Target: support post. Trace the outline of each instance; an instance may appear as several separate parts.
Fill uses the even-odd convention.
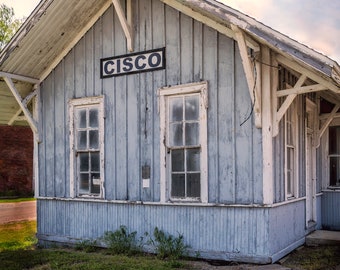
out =
[[[272,126],[272,101],[271,69],[269,65],[262,64],[261,71],[262,79],[261,77],[262,87],[262,141],[263,163],[263,204],[269,205],[273,204],[273,149]],[[262,63],[271,63],[270,51],[268,47],[263,46],[261,49]]]

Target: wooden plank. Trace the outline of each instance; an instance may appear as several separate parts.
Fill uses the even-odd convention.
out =
[[[245,79],[244,70],[241,57],[236,48],[235,53],[235,119],[235,180],[235,203],[245,204],[243,203],[252,203],[253,199],[254,185],[253,172],[254,168],[252,162],[253,158],[253,129],[254,125],[253,118],[249,118],[245,123],[245,121],[252,109],[252,105],[248,90],[247,83]]]
[[[70,142],[71,140],[69,135],[71,130],[70,121],[70,113],[68,103],[70,100],[74,98],[75,89],[74,84],[75,80],[74,78],[75,74],[74,69],[74,49],[64,58],[64,88],[65,94],[64,98],[65,106],[64,111],[65,109],[65,115],[68,115],[68,121],[65,121],[65,131],[69,133],[65,138],[65,153],[70,153],[69,155],[65,155],[65,167],[70,169],[65,171],[65,175],[66,179],[70,179],[70,183],[66,185],[65,190],[65,194],[72,197],[75,195],[74,184],[73,179],[74,181],[74,175],[73,169],[71,165],[71,155],[73,158],[73,150],[71,147]]]
[[[43,111],[44,119],[42,119],[45,125],[44,124],[45,151],[44,155],[45,161],[45,180],[46,178],[45,187],[45,194],[41,194],[44,196],[55,197],[55,124],[55,116],[56,112],[55,109],[54,76],[54,72],[52,72],[49,77],[46,78],[43,85],[43,92],[45,93],[43,102],[44,106]]]
[[[180,41],[181,59],[180,63],[181,71],[181,82],[182,84],[187,83],[189,83],[193,81],[193,65],[192,61],[193,57],[193,19],[183,14],[181,14],[180,19]]]
[[[85,70],[85,74],[84,72],[85,78],[85,88],[86,96],[92,96],[94,95],[94,91],[93,87],[94,83],[94,68],[95,66],[99,66],[98,61],[94,62],[94,29],[92,26],[86,34],[84,38],[84,44]]]
[[[208,157],[208,171],[209,187],[208,194],[209,202],[217,202],[219,193],[218,188],[218,156],[214,153],[218,153],[218,124],[217,120],[218,118],[217,114],[218,106],[218,74],[216,71],[216,67],[218,66],[218,56],[217,43],[219,34],[213,29],[204,25],[203,30],[203,54],[202,54],[204,66],[203,71],[203,78],[209,82],[208,89],[208,106],[209,110],[207,122],[208,128],[208,150],[209,148]]]
[[[125,13],[120,3],[120,0],[112,0],[112,2],[114,6],[119,19],[119,21],[121,25],[125,35],[127,42],[127,47],[130,52],[134,51],[133,50],[133,30],[131,26],[125,17]],[[127,13],[131,14],[131,0],[130,0],[126,2],[130,4],[127,5],[128,9]],[[131,20],[131,15],[129,15],[129,16]]]
[[[219,35],[218,49],[219,53],[218,78],[218,90],[219,88],[218,97],[218,163],[219,195],[219,203],[234,203],[235,199],[234,195],[235,181],[235,175],[234,140],[235,137],[233,133],[234,127],[234,108],[235,104],[234,99],[235,92],[234,77],[234,40],[222,35]]]
[[[116,143],[116,129],[119,128],[116,124],[116,109],[115,111],[116,104],[114,82],[114,78],[107,78],[101,82],[102,86],[102,90],[96,88],[96,93],[102,91],[105,96],[105,145],[105,153],[107,153],[105,159],[105,164],[106,182],[105,180],[106,199],[111,200],[117,199],[117,182],[122,179],[117,180],[116,169],[116,160],[119,156],[117,158]],[[113,27],[114,15],[114,11],[113,6],[106,11],[101,20],[101,25],[96,28],[101,30],[103,34],[96,33],[101,40],[102,48],[102,57],[109,57],[114,55],[115,37],[114,38],[115,31]],[[99,55],[99,47],[97,52]]]
[[[114,81],[109,79],[109,81],[113,82],[114,99],[115,101],[114,105],[114,109],[115,135],[115,147],[116,159],[115,161],[116,165],[115,169],[116,181],[116,193],[117,199],[122,200],[128,200],[128,185],[127,172],[128,168],[127,149],[127,97],[126,92],[127,84],[127,80],[126,76],[114,77]],[[119,22],[118,16],[114,16],[114,55],[118,55],[125,54],[127,49],[126,42],[123,30]],[[121,8],[125,9],[125,5]]]
[[[154,93],[153,88],[153,75],[150,71],[146,73],[141,73],[140,76],[140,127],[141,135],[140,139],[141,147],[141,158],[139,170],[141,175],[142,166],[148,166],[151,168],[154,163],[152,147],[153,137],[153,115],[154,111],[153,104]],[[140,25],[139,32],[140,38],[140,48],[149,49],[153,48],[153,32],[157,31],[156,29],[152,29],[152,1],[145,1],[140,4],[140,13],[139,19]],[[141,201],[151,201],[151,188],[143,188],[141,176],[139,177],[140,181],[141,195]]]
[[[235,37],[237,41],[240,52],[241,58],[248,85],[249,92],[254,108],[255,125],[259,128],[261,127],[261,96],[260,89],[255,78],[254,73],[254,67],[250,60],[248,54],[248,49],[246,44],[244,32],[236,26],[231,24],[231,27],[235,33]]]
[[[298,87],[290,88],[282,90],[277,91],[277,97],[281,97],[286,96],[292,94],[300,94],[309,93],[326,90],[329,89],[323,85],[319,84],[315,84],[315,85],[302,86]]]
[[[153,158],[153,165],[151,169],[151,181],[150,185],[151,189],[151,196],[153,201],[160,201],[160,166],[161,161],[160,148],[160,120],[159,109],[160,103],[156,90],[165,85],[166,71],[164,70],[160,70],[153,73],[153,89],[152,89],[154,98],[153,99]],[[152,28],[157,31],[153,31],[153,44],[154,48],[158,48],[165,47],[165,6],[162,2],[158,1],[152,1]]]
[[[11,78],[5,77],[3,77],[7,85],[8,86],[17,102],[25,115],[29,124],[31,128],[34,133],[38,133],[37,125],[31,114],[31,113],[27,108],[22,102],[22,98],[16,88]]]
[[[203,80],[203,44],[203,24],[195,20],[194,19],[194,24],[193,29],[194,33],[193,56],[193,73],[194,71],[193,77],[193,81],[198,81]]]
[[[262,145],[263,165],[263,179],[262,183],[263,187],[262,191],[263,195],[263,204],[273,204],[273,183],[274,179],[273,170],[274,166],[273,161],[272,120],[272,103],[267,101],[272,101],[271,76],[271,67],[267,65],[262,64],[262,75],[262,139]],[[263,46],[261,49],[261,54],[262,58],[261,62],[264,63],[271,63],[270,51],[267,47]]]
[[[65,193],[66,179],[65,175],[66,169],[65,158],[64,158],[67,154],[65,151],[65,135],[70,133],[65,131],[65,124],[67,121],[67,112],[65,112],[65,103],[64,80],[64,62],[62,61],[56,68],[54,74],[54,97],[55,99],[54,104],[56,113],[54,119],[55,130],[54,134],[55,138],[55,154],[54,152],[55,160],[55,167],[56,169],[54,173],[55,175],[55,195],[58,197],[65,197]]]
[[[298,63],[288,59],[286,57],[279,55],[277,55],[277,61],[282,64],[300,73],[305,75],[312,80],[318,83],[323,85],[330,90],[331,90],[336,93],[340,93],[340,87],[337,86],[321,76],[308,69],[303,67],[299,64]]]
[[[75,98],[79,98],[87,96],[86,95],[86,88],[85,81],[86,77],[85,76],[86,72],[85,57],[85,37],[83,37],[75,47],[74,50],[75,56],[74,60],[75,62],[74,67],[75,71],[75,78],[74,76],[75,82],[75,86],[74,84],[75,90]]]
[[[318,132],[318,140],[320,140],[320,139],[334,118],[334,117],[337,113],[338,109],[339,111],[340,105],[340,104],[336,104],[334,108],[333,108],[331,113],[330,113],[328,117]]]
[[[180,68],[173,68],[178,67],[178,63],[180,63],[180,47],[177,45],[180,44],[180,31],[179,26],[180,16],[179,12],[168,6],[166,6],[165,9],[166,31],[166,48],[167,52],[166,67],[166,72],[167,76],[166,85],[175,85],[180,84]]]

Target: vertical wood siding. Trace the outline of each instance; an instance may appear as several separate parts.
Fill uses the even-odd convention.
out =
[[[246,208],[224,207],[202,207],[129,204],[122,203],[94,202],[50,200],[38,199],[38,238],[53,241],[76,241],[82,239],[98,239],[107,231],[114,231],[124,224],[131,232],[136,230],[138,238],[146,232],[152,235],[155,227],[175,236],[179,233],[183,234],[185,241],[193,252],[198,251],[208,258],[231,259],[236,258],[255,262],[270,256],[268,241],[269,224],[265,221],[269,215],[270,208]]]
[[[159,119],[157,89],[164,86],[188,83],[206,79],[209,83],[208,134],[208,170],[209,202],[250,204],[262,202],[262,177],[261,130],[254,127],[252,117],[241,126],[251,110],[250,98],[238,49],[233,40],[163,4],[159,1],[134,1],[134,51],[142,51],[166,46],[166,70],[156,71],[104,79],[100,79],[99,58],[127,54],[126,40],[117,16],[112,5],[51,73],[42,84],[41,93],[42,111],[41,128],[43,140],[39,147],[40,196],[57,197],[70,197],[69,168],[69,115],[67,103],[70,99],[100,95],[105,95],[105,180],[106,200],[150,201],[157,202],[160,198],[160,186]],[[145,164],[151,166],[151,181],[150,188],[142,188],[141,169]]]
[[[340,202],[340,192],[338,191],[325,191],[324,189],[322,197],[322,211],[321,209],[322,216],[322,226],[324,229],[331,230],[340,230],[340,206],[339,208]]]

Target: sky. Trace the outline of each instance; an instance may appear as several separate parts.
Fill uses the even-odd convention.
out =
[[[219,0],[219,1],[252,17],[270,27],[311,48],[321,53],[326,55],[336,61],[340,64],[340,0],[334,0],[330,1],[322,0],[233,0]],[[0,0],[0,4],[5,4],[9,7],[13,7],[16,18],[28,17],[41,0]]]

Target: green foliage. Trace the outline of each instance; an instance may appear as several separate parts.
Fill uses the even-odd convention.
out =
[[[75,249],[78,250],[84,251],[88,253],[91,252],[95,252],[97,249],[97,241],[95,240],[83,240],[75,244]]]
[[[122,225],[119,229],[113,232],[109,231],[104,233],[103,239],[110,251],[114,254],[126,254],[130,255],[135,254],[141,252],[143,243],[142,244],[142,240],[137,240],[136,237],[137,232],[136,231],[129,233],[127,229],[127,227]]]
[[[14,16],[14,12],[13,8],[11,8],[5,5],[6,4],[1,4],[0,7],[0,50],[6,45],[15,33],[19,28],[23,22],[25,18],[19,19],[15,19]]]
[[[154,239],[151,239],[151,241],[155,247],[155,249],[159,257],[163,259],[168,258],[172,260],[176,260],[185,256],[187,256],[188,252],[187,250],[189,246],[184,243],[183,235],[179,233],[178,237],[172,236],[174,235],[167,234],[160,230],[156,227],[154,230]]]

